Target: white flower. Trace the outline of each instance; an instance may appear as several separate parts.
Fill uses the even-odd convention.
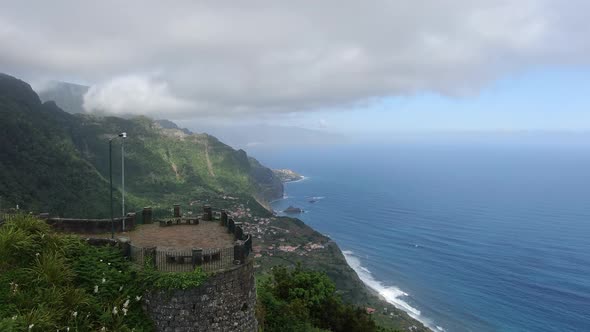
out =
[[[113,314],[116,315],[118,314],[118,308],[115,306],[112,311]]]
[[[120,286],[119,291],[120,293],[122,291],[123,287],[124,286]]]
[[[140,301],[142,297],[143,296],[137,296],[135,297],[136,301]]]
[[[18,287],[19,285],[17,283],[13,282],[10,283],[11,290],[13,294],[16,294],[17,290],[18,292]]]
[[[30,324],[28,327],[29,331],[30,330],[34,327],[35,324]]]
[[[130,302],[128,298],[124,303],[123,306],[125,308],[127,308],[129,304],[129,303]]]
[[[104,278],[102,278],[102,283],[105,283],[106,281],[106,279]]]
[[[122,271],[120,270],[117,272],[122,273]]]
[[[128,311],[128,309],[127,308],[123,308],[122,310],[124,314],[124,316],[126,316]]]
[[[104,327],[102,327],[100,331],[106,331],[106,328]]]
[[[111,264],[109,261],[108,265],[110,266]]]
[[[38,251],[36,254],[37,257],[41,255],[40,254]]]
[[[98,285],[95,285],[94,288],[94,293],[98,293]]]
[[[100,258],[100,262],[103,262],[102,258],[101,260]]]
[[[70,328],[68,327],[67,326],[66,331],[69,332]]]
[[[17,319],[17,315],[14,315],[12,318],[12,320],[16,320]]]
[[[72,315],[73,317],[77,317],[78,313],[77,311],[73,312]]]

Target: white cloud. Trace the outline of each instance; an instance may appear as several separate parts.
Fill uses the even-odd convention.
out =
[[[149,114],[162,115],[171,112],[182,113],[192,109],[194,105],[189,101],[183,100],[176,97],[169,91],[168,85],[164,82],[160,82],[145,76],[123,76],[91,87],[84,97],[84,107],[86,111],[94,111],[107,112],[121,114]]]
[[[590,2],[583,0],[459,0],[437,1],[426,0],[324,1],[250,1],[243,3],[216,1],[195,2],[127,1],[104,0],[97,2],[64,1],[36,2],[24,1],[3,3],[0,13],[0,70],[30,79],[60,79],[97,83],[86,100],[89,108],[108,108],[112,111],[142,113],[169,112],[171,118],[200,114],[229,116],[247,113],[286,113],[331,108],[345,108],[378,97],[410,94],[425,91],[454,95],[477,92],[482,86],[501,76],[540,66],[590,65],[590,25],[586,17],[590,9]],[[141,74],[157,72],[157,78]]]

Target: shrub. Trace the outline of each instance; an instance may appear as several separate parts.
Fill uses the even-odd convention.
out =
[[[299,265],[292,270],[281,266],[273,268],[272,274],[258,283],[258,297],[257,318],[262,331],[331,331],[370,332],[379,330],[372,318],[362,309],[343,303],[335,292],[335,285],[324,273],[306,270]]]
[[[153,330],[150,321],[143,312],[139,300],[146,287],[131,264],[125,260],[116,248],[90,246],[76,237],[64,236],[53,233],[46,223],[27,215],[17,215],[0,228],[0,331],[53,331],[57,330],[88,331],[99,330],[103,327],[110,331],[148,331]]]

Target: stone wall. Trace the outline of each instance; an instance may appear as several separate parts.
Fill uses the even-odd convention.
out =
[[[147,293],[144,297],[144,309],[154,322],[156,331],[163,332],[203,331],[222,332],[244,331],[251,332],[257,331],[257,322],[255,317],[256,295],[253,262],[250,258],[246,263],[217,273],[207,279],[200,287],[192,289],[167,291],[167,290],[154,291]]]
[[[111,232],[111,219],[91,219],[69,218],[49,218],[42,216],[55,230],[74,233],[95,234]],[[132,230],[136,222],[135,213],[130,213],[124,218],[114,218],[114,228],[115,232],[119,232],[123,230],[123,219],[125,222],[125,230]]]

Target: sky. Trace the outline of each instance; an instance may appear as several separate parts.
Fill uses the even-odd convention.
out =
[[[98,111],[119,114],[141,114],[174,120],[181,123],[265,124],[295,126],[329,132],[382,136],[402,132],[469,131],[590,131],[590,43],[589,0],[481,0],[285,1],[113,1],[0,1],[0,70],[26,80],[40,91],[49,80],[59,80],[92,86],[83,101],[88,112]]]

